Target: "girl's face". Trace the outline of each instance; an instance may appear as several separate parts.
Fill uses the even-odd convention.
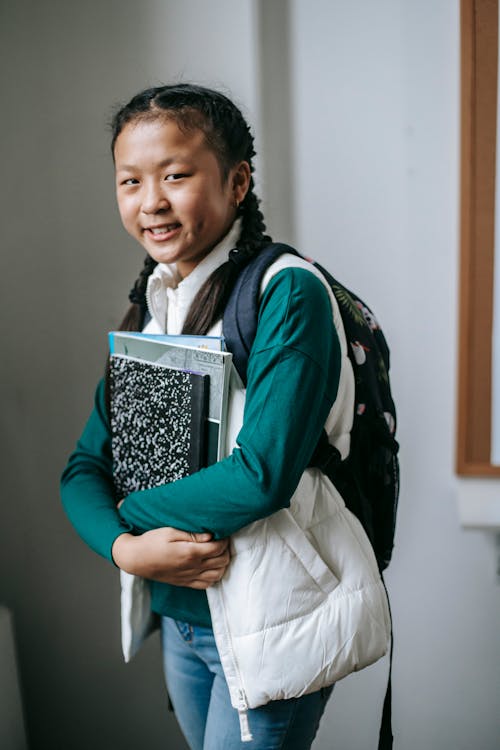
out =
[[[237,206],[244,198],[249,186],[250,170],[247,161],[234,166],[224,182],[216,156],[206,143],[204,134],[200,129],[184,134],[174,120],[134,121],[126,125],[115,142],[116,191],[119,210],[125,230],[140,243],[154,260],[161,263],[175,263],[182,277],[187,276],[229,230],[235,218]]]

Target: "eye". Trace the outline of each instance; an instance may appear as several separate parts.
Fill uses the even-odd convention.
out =
[[[138,180],[135,178],[128,178],[122,181],[124,182],[120,183],[127,186],[131,185],[135,185],[138,184]]]
[[[170,173],[172,174],[168,174],[165,178],[166,181],[177,181],[188,176],[187,174],[183,173]]]

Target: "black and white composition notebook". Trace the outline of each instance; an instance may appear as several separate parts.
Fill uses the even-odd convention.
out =
[[[110,412],[112,439],[113,473],[117,497],[123,498],[133,491],[147,489],[185,477],[206,465],[206,440],[210,379],[208,375],[173,368],[124,356],[114,354],[110,358]]]
[[[232,354],[223,350],[224,342],[221,337],[157,335],[134,332],[109,332],[109,347],[111,359],[116,355],[120,355],[149,363],[153,363],[174,369],[203,374],[209,376],[209,396],[207,430],[207,466],[227,456],[226,435],[229,386],[231,371]]]

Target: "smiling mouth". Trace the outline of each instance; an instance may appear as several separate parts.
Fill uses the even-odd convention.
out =
[[[154,234],[162,234],[167,233],[176,229],[181,225],[177,222],[172,224],[151,227],[147,227],[146,230],[151,232]]]
[[[163,240],[168,239],[174,235],[180,229],[181,225],[180,223],[174,223],[166,225],[145,228],[143,232],[147,233],[156,240]]]

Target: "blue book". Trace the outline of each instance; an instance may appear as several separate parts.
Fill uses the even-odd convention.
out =
[[[110,353],[114,354],[115,336],[125,335],[128,337],[132,337],[183,346],[221,351],[226,351],[225,341],[223,336],[218,337],[216,336],[190,335],[156,334],[140,332],[122,332],[118,331],[108,333]]]

